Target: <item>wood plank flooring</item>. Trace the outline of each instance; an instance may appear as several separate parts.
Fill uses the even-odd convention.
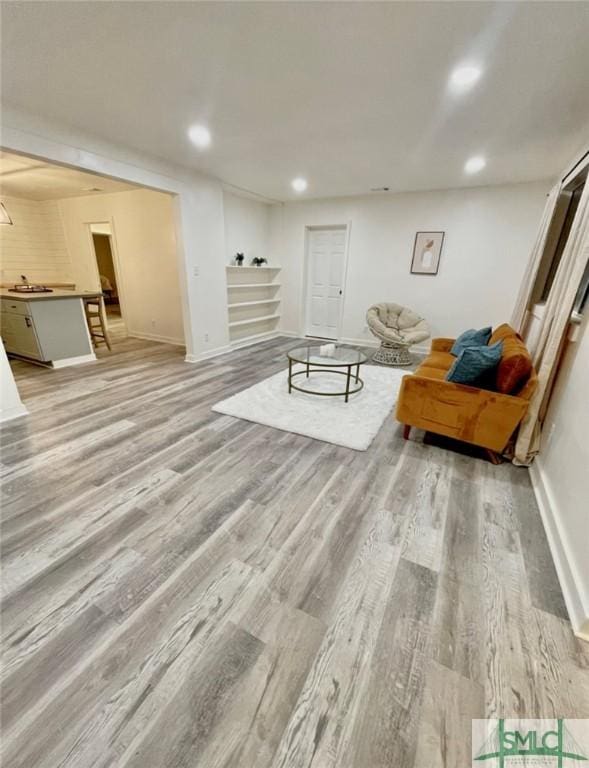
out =
[[[589,648],[572,634],[526,469],[489,463],[423,443],[419,434],[405,442],[394,419],[389,417],[369,450],[363,454],[211,412],[213,403],[285,368],[285,351],[297,342],[282,337],[196,365],[185,365],[181,348],[122,338],[95,363],[52,372],[16,362],[14,374],[31,416],[7,424],[2,431],[2,693],[3,767],[8,768],[455,768],[470,764],[471,717],[589,717]]]

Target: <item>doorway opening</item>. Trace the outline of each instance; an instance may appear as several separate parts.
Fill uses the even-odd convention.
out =
[[[9,215],[10,224],[0,228],[2,267],[0,286],[12,302],[3,304],[3,315],[12,314],[3,325],[3,343],[16,378],[26,387],[28,378],[36,375],[39,366],[52,369],[81,365],[110,355],[145,348],[147,355],[155,343],[173,345],[181,356],[185,345],[182,274],[176,237],[177,223],[175,194],[28,156],[0,150],[0,201]],[[44,296],[36,304],[24,290],[33,287]],[[17,288],[23,295],[15,298]]]
[[[109,222],[95,223],[89,225],[99,282],[103,297],[108,333],[115,338],[123,338],[127,336],[127,332],[121,300],[121,281],[114,247],[111,226]]]
[[[539,338],[547,302],[576,216],[580,200],[589,176],[589,162],[586,162],[561,189],[549,227],[544,250],[535,280],[523,335],[529,350],[534,355]],[[589,291],[589,265],[579,286],[573,312],[577,316],[575,323],[580,324]]]
[[[345,280],[346,276],[349,226],[345,225],[332,225],[334,226],[307,227],[305,267],[304,327],[306,336],[323,339],[336,340],[340,339],[343,313]]]

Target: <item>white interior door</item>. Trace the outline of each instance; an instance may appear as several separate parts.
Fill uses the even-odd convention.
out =
[[[339,336],[339,327],[343,297],[345,263],[346,227],[340,228],[310,229],[308,239],[307,274],[306,335],[336,340]]]

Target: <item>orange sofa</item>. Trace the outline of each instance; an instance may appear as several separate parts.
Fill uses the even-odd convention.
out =
[[[438,338],[433,340],[430,353],[414,373],[403,378],[396,409],[396,418],[405,425],[404,436],[408,438],[411,426],[483,447],[494,455],[503,452],[526,412],[537,383],[537,377],[529,354],[520,336],[506,323],[494,330],[488,345],[503,341],[503,352],[491,390],[447,382],[446,376],[456,357],[449,353],[455,339]]]

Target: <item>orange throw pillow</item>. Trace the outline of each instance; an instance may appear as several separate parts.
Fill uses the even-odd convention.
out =
[[[490,338],[489,345],[503,340],[503,354],[497,370],[496,379],[496,389],[503,394],[515,394],[524,386],[532,371],[532,361],[529,353],[523,341],[517,332],[507,324],[503,324],[496,329]]]
[[[504,323],[496,328],[493,332],[488,343],[489,347],[497,342],[501,341],[510,336],[514,336],[521,340],[521,338],[517,332],[507,323]]]

